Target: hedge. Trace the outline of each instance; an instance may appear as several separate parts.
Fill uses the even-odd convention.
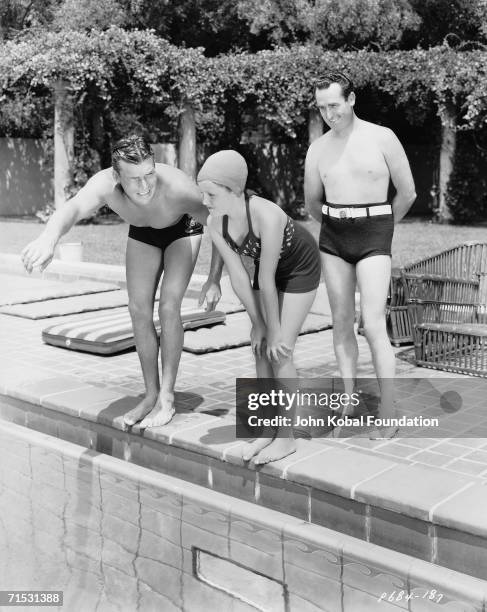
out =
[[[234,53],[207,59],[200,48],[177,48],[149,31],[128,31],[112,26],[108,31],[85,33],[73,32],[32,34],[20,40],[7,42],[0,49],[0,131],[7,135],[49,135],[53,84],[60,79],[67,81],[76,103],[80,129],[84,130],[78,142],[89,143],[90,118],[95,111],[105,118],[104,130],[114,138],[129,125],[137,122],[157,139],[158,133],[175,134],[178,116],[187,101],[195,108],[199,141],[211,147],[238,141],[247,120],[266,125],[274,142],[291,143],[306,140],[308,113],[313,103],[312,82],[329,68],[345,70],[354,81],[357,94],[375,95],[386,110],[403,114],[411,126],[421,126],[432,113],[447,122],[446,108],[452,105],[456,115],[455,122],[459,130],[483,130],[487,123],[487,52],[480,50],[458,52],[446,46],[423,50],[382,52],[362,51],[353,52],[323,51],[321,47],[299,46],[262,51],[256,54]]]
[[[166,113],[178,113],[182,99],[191,101],[199,111],[218,108],[229,96],[258,110],[262,119],[274,125],[292,138],[303,123],[303,112],[312,102],[312,81],[323,71],[332,67],[349,72],[358,90],[371,88],[394,99],[396,105],[407,110],[411,123],[421,121],[430,102],[435,102],[440,114],[446,102],[452,100],[458,109],[458,124],[464,128],[477,128],[487,123],[487,53],[481,50],[458,52],[447,47],[438,47],[427,50],[380,52],[365,51],[349,52],[327,52],[318,47],[302,46],[263,51],[255,54],[229,54],[207,59],[201,49],[175,47],[149,31],[128,31],[113,27],[104,32],[81,33],[77,32],[47,33],[4,44],[0,51],[0,99],[2,103],[24,94],[46,95],[57,79],[68,80],[74,95],[80,100],[87,95],[95,96],[109,104],[122,94],[129,94],[131,105],[150,103],[163,108]]]

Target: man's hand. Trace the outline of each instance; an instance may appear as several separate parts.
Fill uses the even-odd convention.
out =
[[[197,305],[201,307],[206,299],[206,312],[214,310],[221,297],[221,291],[220,284],[215,281],[208,279],[204,284],[201,290],[199,300]]]
[[[23,250],[21,254],[21,259],[26,270],[31,273],[33,269],[38,266],[41,272],[47,267],[53,258],[54,254],[55,244],[53,240],[41,235],[35,240],[28,244]]]

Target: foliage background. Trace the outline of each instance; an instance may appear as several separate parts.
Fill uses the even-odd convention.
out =
[[[461,135],[448,197],[457,220],[486,218],[487,210],[485,180],[487,104],[486,43],[487,0],[264,0],[187,0],[156,3],[146,0],[5,0],[0,9],[0,135],[38,137],[52,142],[53,87],[60,78],[68,83],[75,105],[76,129],[76,167],[73,178],[73,191],[98,169],[109,165],[110,146],[120,135],[135,131],[146,135],[152,142],[177,141],[177,122],[184,103],[189,101],[196,112],[200,159],[217,148],[230,147],[241,150],[248,158],[255,187],[298,211],[302,197],[302,168],[308,140],[308,122],[312,101],[312,84],[317,75],[330,68],[348,71],[354,81],[358,97],[358,115],[393,128],[406,145],[421,145],[426,156],[437,156],[446,107],[452,106]]]

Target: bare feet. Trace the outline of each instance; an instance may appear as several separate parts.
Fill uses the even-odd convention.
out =
[[[375,427],[369,435],[369,440],[384,440],[391,439],[397,436],[399,430],[399,426],[390,426],[388,427]]]
[[[143,420],[140,424],[140,428],[146,428],[163,426],[170,422],[175,413],[174,402],[174,394],[166,392],[160,392],[157,403],[148,415]]]
[[[242,449],[242,457],[244,461],[249,461],[263,449],[267,446],[273,441],[273,437],[266,438],[260,437],[252,442],[245,443]]]
[[[349,426],[345,424],[346,425],[337,425],[332,431],[330,437],[334,439],[347,438],[354,434],[350,432],[353,430],[353,426]],[[347,404],[342,406],[339,418],[346,419],[350,419],[354,418],[355,414],[355,408],[351,404]]]
[[[338,426],[333,428],[329,437],[333,439],[342,439],[352,437],[353,434],[349,433],[351,428],[345,425],[340,425]]]
[[[279,460],[295,452],[296,450],[296,443],[294,438],[276,438],[259,453],[255,460],[255,465],[260,465]]]
[[[382,440],[391,439],[397,436],[400,428],[396,425],[391,425],[389,426],[375,426],[369,436],[369,440]],[[397,405],[395,401],[392,406],[386,407],[379,405],[378,418],[383,419],[388,419],[395,418],[397,414]]]
[[[123,418],[125,426],[131,427],[139,421],[143,419],[154,407],[158,399],[158,395],[148,395],[134,408],[125,414]]]

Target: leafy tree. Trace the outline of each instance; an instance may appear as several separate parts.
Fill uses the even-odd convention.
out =
[[[309,41],[331,49],[345,49],[362,48],[371,45],[385,49],[395,48],[399,47],[404,36],[418,30],[421,20],[407,0],[264,0],[258,3],[253,0],[239,0],[238,5],[239,14],[248,21],[252,34],[266,34],[270,42],[278,44]]]
[[[51,27],[56,30],[74,30],[81,31],[94,29],[99,30],[104,30],[112,25],[123,26],[129,23],[129,17],[124,9],[117,0],[65,0],[58,7],[54,13],[52,25]]]
[[[487,38],[487,0],[410,0],[411,4],[423,21],[416,42],[425,47],[442,44],[446,36],[450,45],[458,45],[466,41],[479,41]]]
[[[400,47],[403,37],[410,34],[419,28],[421,21],[418,15],[412,8],[409,0],[317,0],[310,27],[314,42],[331,49],[340,48],[344,49],[363,48],[371,45],[384,50]]]
[[[0,40],[10,38],[14,36],[19,32],[27,28],[39,26],[44,26],[52,20],[53,13],[59,3],[59,0],[2,0],[0,3]]]
[[[326,51],[318,45],[282,47],[253,54],[244,52],[226,54],[211,58],[205,57],[200,49],[186,49],[172,45],[152,32],[111,27],[101,32],[40,32],[36,30],[0,46],[0,134],[21,136],[43,136],[52,143],[52,87],[60,80],[66,81],[75,105],[77,177],[94,172],[93,163],[110,163],[104,157],[110,141],[129,131],[139,131],[160,142],[175,136],[178,117],[185,103],[189,102],[195,110],[199,143],[214,147],[247,145],[255,154],[253,161],[256,171],[283,172],[291,202],[300,192],[301,171],[296,170],[303,159],[308,137],[307,124],[313,100],[312,81],[324,70],[334,68],[350,73],[357,92],[357,111],[359,115],[390,125],[399,117],[402,125],[439,130],[440,122],[452,119],[449,109],[453,108],[455,125],[463,132],[485,132],[487,125],[487,52],[480,49],[459,51],[446,46],[408,51]],[[461,206],[468,206],[469,211],[485,210],[485,198],[480,203],[481,194],[469,193],[473,199],[461,205],[463,172],[460,167],[450,194],[457,203],[455,210],[461,216]],[[286,166],[279,152],[272,147],[263,155],[257,144],[252,145],[252,133],[264,127],[270,142],[284,145],[294,165]],[[485,165],[476,167],[468,157],[469,172],[485,172]]]
[[[310,32],[309,15],[314,13],[314,0],[264,0],[260,3],[253,0],[238,0],[237,7],[239,16],[248,23],[251,33],[255,35],[264,35],[269,42],[277,44],[286,44],[306,41],[309,37]]]
[[[144,0],[0,0],[0,40],[13,37],[23,30],[35,28],[84,31],[92,29],[105,30],[112,24],[129,29],[150,29],[176,46],[203,47],[208,57],[237,50],[255,52],[275,46],[310,42],[329,49],[409,49],[418,45],[426,47],[442,44],[446,37],[451,46],[469,41],[487,42],[487,0],[259,0]]]
[[[418,45],[428,47],[442,44],[445,37],[449,37],[450,44],[460,44],[466,41],[487,41],[487,0],[268,0],[237,0],[239,16],[248,22],[251,33],[266,37],[268,44],[287,44],[295,42],[312,42],[330,49],[355,49],[371,46],[385,50],[399,48],[412,48]]]
[[[168,0],[164,2],[151,0],[121,0],[130,18],[130,26],[142,29],[153,29],[155,33],[177,46],[198,47],[204,47],[207,56],[213,56],[237,48],[255,50],[263,46],[257,36],[251,35],[247,22],[239,15],[237,3],[233,0]]]

